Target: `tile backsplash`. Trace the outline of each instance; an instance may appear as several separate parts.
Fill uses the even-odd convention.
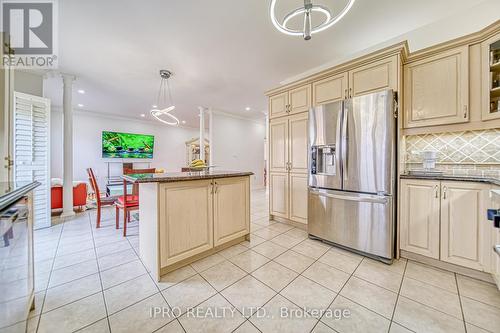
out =
[[[486,176],[500,178],[500,129],[490,129],[486,130],[455,132],[448,132],[405,136],[405,165],[407,170],[422,168],[422,160],[420,154],[423,151],[437,151],[437,163],[436,168],[453,174],[459,174],[481,176]]]

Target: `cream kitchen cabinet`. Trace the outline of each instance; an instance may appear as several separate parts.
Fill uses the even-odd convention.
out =
[[[401,181],[401,194],[400,201],[401,205],[400,210],[401,214],[400,231],[400,245],[401,249],[429,257],[439,260],[440,242],[439,236],[440,228],[440,181],[418,180],[405,179]]]
[[[330,77],[313,83],[313,106],[335,102],[347,98],[348,94],[348,72]]]
[[[412,179],[401,179],[400,224],[400,246],[403,250],[476,270],[485,271],[490,271],[489,254],[491,229],[488,225],[485,215],[487,198],[489,186],[479,183],[466,182],[436,181]]]
[[[214,200],[213,204],[214,208],[214,246],[218,246],[232,240],[248,234],[250,225],[250,206],[246,203],[250,202],[249,193],[249,177],[235,177],[227,178],[215,179],[213,184]]]
[[[270,214],[279,217],[300,223],[307,223],[307,194],[308,188],[307,184],[308,154],[307,142],[308,138],[308,112],[303,113],[271,120],[269,128],[270,138]]]
[[[500,74],[500,33],[498,33],[481,43],[481,80],[482,84],[481,89],[481,99],[482,119],[483,121],[487,120],[498,119],[500,118],[500,85],[498,82]]]
[[[500,289],[500,228],[493,228],[491,240],[492,248],[492,258],[491,265],[492,263],[492,268],[491,272],[496,283],[498,288]],[[491,209],[500,209],[500,187],[494,187],[491,192]]]
[[[290,90],[270,97],[269,100],[269,118],[272,119],[283,116],[305,112],[309,110],[311,106],[312,95],[311,92],[311,84],[307,84]]]
[[[404,65],[404,124],[406,128],[463,123],[469,122],[469,46],[463,46]]]

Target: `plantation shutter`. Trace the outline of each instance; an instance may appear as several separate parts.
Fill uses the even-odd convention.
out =
[[[14,92],[14,108],[13,127],[14,141],[13,145],[14,173],[14,182],[19,183],[37,181],[42,184],[34,190],[33,199],[33,220],[35,228],[47,227],[51,225],[50,210],[50,164],[49,154],[50,143],[49,139],[50,121],[50,100],[45,98],[17,92]]]

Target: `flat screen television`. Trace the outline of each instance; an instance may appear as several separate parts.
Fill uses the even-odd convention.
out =
[[[137,134],[103,131],[102,134],[102,158],[134,158],[149,159],[153,158],[154,148],[154,135]]]

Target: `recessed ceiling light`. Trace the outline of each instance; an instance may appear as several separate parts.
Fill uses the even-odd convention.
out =
[[[152,108],[155,109],[159,106],[156,105],[152,105]]]
[[[246,107],[245,109],[246,111],[250,111],[252,109],[250,107]]]
[[[76,91],[80,94],[85,94],[85,90],[81,89],[79,89]]]
[[[84,105],[82,104],[78,104],[78,107],[84,107]]]
[[[184,120],[182,120],[181,123],[184,124],[187,122]]]
[[[142,114],[139,116],[144,117],[145,117],[145,114]]]

